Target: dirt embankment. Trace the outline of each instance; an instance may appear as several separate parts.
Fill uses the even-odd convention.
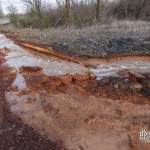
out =
[[[12,69],[2,65],[4,61],[4,55],[1,53],[1,84],[2,89],[1,96],[2,117],[4,118],[0,127],[4,136],[1,136],[2,145],[1,149],[14,148],[17,150],[19,144],[19,149],[22,145],[28,149],[63,149],[63,141],[67,148],[95,150],[99,147],[116,150],[118,146],[122,149],[129,149],[134,150],[143,148],[146,150],[150,149],[148,145],[139,141],[138,133],[141,128],[145,128],[149,131],[149,117],[148,113],[149,105],[149,74],[137,74],[128,70],[123,70],[119,72],[121,77],[108,77],[98,81],[95,76],[90,74],[84,75],[72,74],[57,76],[47,76],[40,67],[33,67],[23,66],[19,69],[19,73],[25,78],[26,88],[20,89],[12,84],[16,77],[16,75]],[[57,144],[50,141],[46,138],[41,137],[37,132],[28,126],[23,124],[18,118],[19,117],[24,122],[35,128],[40,132],[44,130],[44,135],[56,140],[61,139]],[[10,107],[9,108],[5,98],[5,95]],[[14,118],[14,114],[18,116]],[[3,94],[7,91],[6,95]]]
[[[97,150],[97,147],[101,147],[110,149],[110,147],[115,150],[117,149],[117,145],[120,145],[120,149],[127,149],[135,150],[143,148],[144,150],[148,150],[149,148],[148,144],[139,141],[138,133],[140,129],[145,128],[149,131],[149,115],[148,110],[150,102],[149,100],[150,96],[149,89],[150,74],[140,74],[127,70],[121,70],[119,73],[121,77],[110,77],[97,81],[95,76],[87,75],[66,75],[50,77],[44,74],[40,67],[26,67],[22,66],[19,73],[23,75],[27,87],[21,91],[16,87],[12,87],[10,91],[18,91],[19,101],[24,99],[24,96],[33,95],[33,97],[28,98],[21,110],[17,111],[23,113],[23,116],[19,113],[22,119],[30,123],[40,130],[44,130],[49,137],[51,132],[53,138],[59,138],[64,140],[66,147],[78,149],[80,148]],[[34,108],[39,102],[41,108]],[[105,141],[97,143],[97,139],[102,139]],[[29,114],[28,111],[30,112],[34,111],[37,113]],[[41,120],[45,123],[40,125]],[[29,106],[28,110],[26,110],[26,106]],[[39,99],[37,95],[41,95]],[[110,145],[106,142],[112,143]],[[109,137],[108,141],[106,139]]]
[[[65,75],[54,77],[50,76],[50,77],[47,76],[42,73],[42,69],[38,67],[21,67],[20,69],[20,73],[22,73],[28,87],[36,88],[35,89],[35,90],[39,88],[44,88],[47,90],[58,92],[67,92],[71,86],[75,87],[73,89],[79,91],[77,92],[84,93],[94,95],[98,97],[106,97],[115,99],[123,101],[123,100],[139,104],[150,104],[149,97],[150,99],[150,90],[149,92],[150,84],[150,75],[149,73],[145,74],[136,73],[132,71],[125,69],[126,70],[121,70],[117,73],[121,76],[119,77],[106,77],[100,80],[96,80],[96,76],[91,74],[83,75],[73,74],[75,75]]]
[[[49,140],[45,137],[43,135],[43,137],[33,129],[27,125],[26,125],[21,121],[19,117],[12,113],[8,104],[5,98],[5,92],[8,91],[10,87],[16,76],[16,74],[13,69],[9,67],[5,64],[5,60],[4,58],[6,51],[7,50],[0,50],[0,149],[3,150],[29,150],[57,150],[64,149],[62,143],[60,142],[56,143]]]

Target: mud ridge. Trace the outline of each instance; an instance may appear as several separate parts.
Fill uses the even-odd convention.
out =
[[[26,67],[24,66],[20,68],[20,72],[24,77],[27,84],[30,88],[46,88],[46,90],[51,90],[64,92],[68,91],[71,86],[73,85],[75,92],[77,88],[81,93],[85,93],[88,95],[90,94],[99,97],[107,97],[123,101],[123,100],[139,104],[150,104],[149,97],[150,99],[149,87],[149,83],[150,79],[149,78],[150,74],[149,73],[145,74],[138,74],[138,75],[126,69],[127,70],[122,70],[117,74],[120,74],[120,77],[106,77],[100,80],[96,80],[96,76],[91,74],[83,75],[74,74],[57,76],[47,76],[43,73],[41,68],[35,67]]]

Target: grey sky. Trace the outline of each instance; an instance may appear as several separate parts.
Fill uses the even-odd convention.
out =
[[[26,6],[19,0],[0,0],[2,4],[2,8],[4,13],[7,14],[8,12],[8,8],[7,10],[8,6],[13,5],[16,7],[17,7],[17,8],[19,12],[20,13],[21,13],[25,12],[26,8]],[[50,1],[52,5],[53,4],[54,5],[55,4],[55,0],[43,0],[46,2]]]
[[[3,11],[6,15],[8,12],[8,8],[7,10],[8,6],[13,5],[16,7],[17,7],[18,10],[20,14],[21,13],[25,12],[26,8],[24,4],[19,0],[0,0],[2,4]],[[55,0],[42,0],[46,2],[51,2],[52,5],[55,5]],[[112,1],[114,0],[110,0],[108,1]]]
[[[25,6],[19,1],[21,0],[1,0],[2,6],[3,11],[5,14],[9,12],[8,11],[7,6],[8,8],[11,4],[12,5],[16,6],[19,12],[21,13],[25,11]]]

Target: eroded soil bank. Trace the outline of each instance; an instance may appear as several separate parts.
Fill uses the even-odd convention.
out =
[[[126,70],[120,71],[119,74],[123,77],[112,77],[104,78],[101,80],[95,80],[95,76],[76,75],[66,75],[55,77],[45,75],[41,69],[37,67],[21,67],[19,72],[24,79],[25,87],[20,89],[18,86],[12,85],[9,90],[5,95],[12,112],[20,117],[23,121],[36,129],[41,133],[43,133],[53,140],[62,140],[68,149],[79,149],[98,150],[98,148],[115,150],[120,149],[149,149],[149,143],[143,143],[139,141],[139,130],[142,128],[149,130],[149,123],[150,119],[149,112],[150,108],[149,103],[149,74],[140,74],[136,75]]]
[[[6,62],[1,65],[7,70],[8,66],[10,71],[2,76],[1,80],[7,82],[0,82],[4,88],[2,92],[3,99],[2,100],[3,106],[7,106],[7,112],[15,118],[19,118],[24,123],[23,128],[27,125],[33,128],[38,136],[43,135],[54,141],[60,141],[54,147],[53,149],[63,149],[64,145],[67,149],[76,150],[97,150],[101,149],[105,150],[150,150],[150,144],[139,140],[139,130],[144,128],[149,131],[150,129],[150,100],[150,76],[149,59],[144,57],[138,61],[139,59],[130,62],[123,60],[119,60],[116,65],[111,61],[108,63],[103,63],[99,60],[94,66],[90,61],[86,62],[89,68],[88,68],[83,65],[65,61],[60,59],[30,52],[23,49],[17,46],[13,43],[7,44],[11,41],[2,36],[1,37],[1,47],[6,56],[5,55]],[[24,136],[27,129],[21,133],[18,130],[17,134]],[[21,127],[16,125],[14,131]],[[53,145],[52,142],[48,141],[48,145]],[[4,56],[3,54],[0,61],[4,60]],[[5,87],[5,83],[9,83],[8,86]],[[41,147],[41,150],[50,148],[45,148]],[[6,49],[3,48],[6,43]],[[9,114],[7,118],[13,118],[9,116]],[[34,137],[29,138],[29,139],[33,138],[34,143]],[[6,142],[8,140],[2,140]],[[27,141],[27,143],[33,140]],[[112,74],[112,69],[114,74]],[[99,75],[103,73],[100,77]]]

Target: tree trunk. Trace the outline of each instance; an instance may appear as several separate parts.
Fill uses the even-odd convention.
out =
[[[70,9],[71,5],[70,4],[70,0],[65,0],[65,23],[68,24],[70,23],[71,16],[70,15]]]
[[[39,25],[40,30],[43,30],[44,25],[43,24],[41,11],[38,12]]]
[[[100,18],[99,13],[100,15],[100,0],[97,0],[96,7],[96,19],[98,22]]]

